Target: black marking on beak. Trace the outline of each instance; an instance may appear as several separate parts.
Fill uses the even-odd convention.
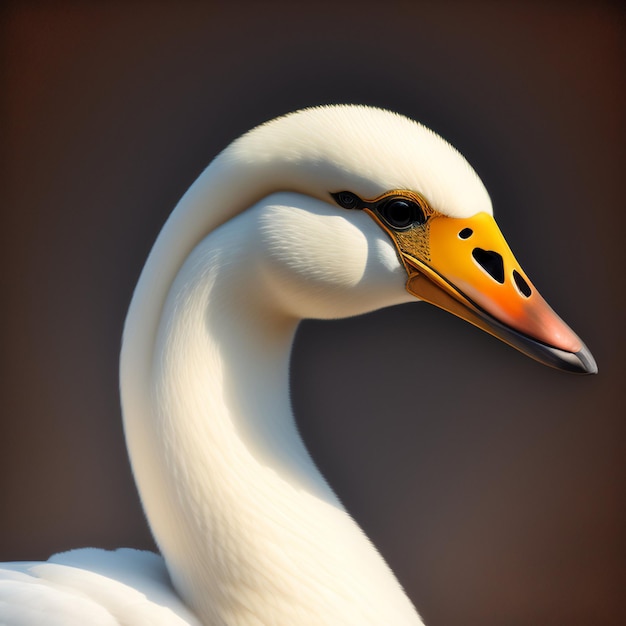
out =
[[[530,296],[532,292],[530,287],[523,277],[515,270],[513,270],[513,277],[517,287],[521,294],[526,297]]]
[[[498,253],[494,251],[487,251],[477,247],[472,252],[472,256],[485,271],[500,284],[504,284],[504,265],[502,256]]]

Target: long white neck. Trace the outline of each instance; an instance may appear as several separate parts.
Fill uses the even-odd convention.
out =
[[[282,291],[289,282],[256,262],[257,233],[265,228],[263,204],[237,215],[274,191],[283,189],[286,172],[292,190],[327,200],[327,191],[346,188],[344,168],[303,167],[288,151],[251,160],[237,142],[205,171],[172,214],[153,248],[135,292],[126,322],[121,358],[121,392],[126,438],[136,481],[153,532],[165,558],[176,588],[208,626],[363,624],[416,626],[422,623],[387,565],[338,501],[308,455],[293,420],[288,393],[288,362],[299,313],[290,309]],[[391,246],[367,215],[355,211],[354,241],[365,256],[352,268],[340,261],[333,276],[355,288],[346,316],[382,306],[410,300],[403,288],[405,277]],[[316,200],[322,220],[337,219],[323,213],[328,204]],[[336,257],[346,253],[345,241],[336,239]],[[320,247],[313,228],[309,251]],[[362,191],[373,195],[383,189],[373,186]],[[302,169],[314,173],[305,178],[299,174]],[[367,265],[370,284],[362,279]],[[296,267],[301,254],[290,261]]]
[[[296,321],[274,306],[261,272],[248,264],[249,255],[241,252],[254,247],[253,215],[227,225],[196,248],[176,280],[165,307],[155,357],[155,418],[153,427],[161,468],[157,503],[146,502],[149,518],[178,587],[207,624],[405,624],[419,624],[418,618],[386,564],[346,512],[315,467],[298,435],[290,408],[288,390],[288,361]]]
[[[126,424],[134,469],[151,525],[178,589],[207,625],[297,624],[420,624],[419,618],[383,559],[348,515],[311,460],[299,436],[290,407],[288,388],[289,355],[297,320],[286,314],[267,281],[263,266],[253,265],[258,208],[227,224],[201,242],[185,262],[171,288],[162,315],[153,355],[150,414]]]

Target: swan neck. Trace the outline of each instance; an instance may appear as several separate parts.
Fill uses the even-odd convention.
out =
[[[249,212],[218,227],[221,220],[254,199],[234,192],[237,201],[217,217],[205,206],[208,188],[214,183],[216,201],[224,200],[225,184],[234,188],[232,172],[221,165],[207,171],[182,200],[156,242],[134,294],[126,324],[121,359],[121,389],[125,431],[134,474],[151,528],[179,593],[206,625],[259,625],[378,624],[421,625],[414,608],[380,555],[348,514],[317,469],[298,433],[290,405],[288,383],[289,356],[298,320],[282,309],[261,265],[255,262],[255,224]]]

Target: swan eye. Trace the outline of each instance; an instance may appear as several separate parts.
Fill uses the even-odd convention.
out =
[[[363,204],[361,199],[353,193],[348,191],[342,191],[340,192],[331,194],[335,201],[342,207],[348,209],[353,209],[357,208]]]
[[[423,224],[426,220],[424,212],[420,206],[416,202],[403,198],[395,198],[388,201],[381,206],[379,211],[384,220],[392,227],[396,229],[406,229],[414,225],[418,225]]]

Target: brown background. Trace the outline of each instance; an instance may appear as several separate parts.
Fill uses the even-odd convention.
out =
[[[624,502],[624,277],[626,238],[624,197],[626,74],[625,16],[617,5],[600,3],[386,2],[354,3],[14,3],[3,11],[3,164],[1,249],[2,415],[0,422],[0,560],[45,558],[52,552],[85,545],[152,547],[131,478],[123,442],[117,395],[117,357],[123,318],[135,281],[155,235],[179,197],[219,149],[245,130],[280,113],[319,103],[360,102],[397,110],[429,125],[461,149],[486,183],[502,227],[518,257],[543,294],[590,346],[601,368],[598,377],[578,378],[542,367],[468,325],[424,305],[410,305],[351,320],[303,323],[294,353],[293,398],[302,431],[325,474],[395,570],[429,626],[616,625],[626,623],[624,565],[626,517]]]

